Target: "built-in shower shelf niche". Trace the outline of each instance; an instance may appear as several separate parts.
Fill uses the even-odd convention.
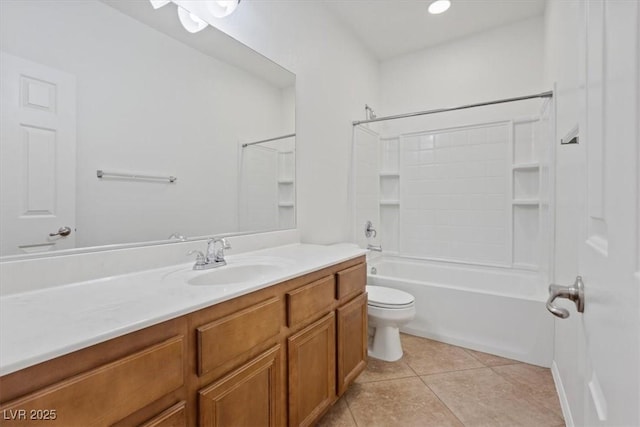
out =
[[[399,242],[400,202],[400,136],[380,137],[380,161],[379,184],[380,242],[386,254],[398,252]]]
[[[380,205],[387,204],[387,205],[392,204],[399,205],[400,193],[400,177],[399,173],[391,173],[387,174],[380,174]]]
[[[548,191],[548,179],[549,145],[547,123],[542,121],[544,117],[532,116],[513,120],[511,169],[511,205],[512,227],[512,267],[522,269],[539,270],[543,260],[541,239],[546,229],[544,225],[549,210]]]
[[[295,225],[295,178],[295,151],[282,151],[278,153],[278,220],[280,228],[293,228]]]
[[[514,167],[512,176],[513,182],[513,192],[512,196],[514,200],[522,199],[526,200],[535,199],[539,199],[540,179],[539,168],[523,168],[515,169]]]

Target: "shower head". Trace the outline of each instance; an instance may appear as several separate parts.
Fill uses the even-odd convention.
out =
[[[377,117],[373,109],[366,104],[365,105],[365,116],[366,120],[369,120],[374,119]]]

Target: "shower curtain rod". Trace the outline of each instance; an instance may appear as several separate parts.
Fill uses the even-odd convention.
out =
[[[497,100],[465,105],[454,107],[436,109],[417,112],[380,117],[371,119],[354,121],[352,123],[354,127],[361,124],[412,117],[437,113],[459,110],[503,103],[523,100],[537,98],[549,98],[553,97],[553,91],[542,92],[542,93],[524,96],[510,98],[506,98]]]
[[[257,141],[248,143],[243,143],[242,146],[244,148],[248,146],[274,141],[291,137],[295,137],[297,135],[294,133],[290,134],[289,134],[272,138]]]

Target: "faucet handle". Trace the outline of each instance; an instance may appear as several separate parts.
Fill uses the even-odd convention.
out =
[[[189,256],[195,254],[193,253],[197,254],[195,266],[201,266],[206,264],[206,260],[205,256],[202,251],[193,249],[195,250],[191,250],[186,254]]]
[[[228,242],[226,238],[225,238],[220,239],[220,240],[222,244],[222,248],[226,250],[227,249],[231,249],[232,247],[230,243]]]

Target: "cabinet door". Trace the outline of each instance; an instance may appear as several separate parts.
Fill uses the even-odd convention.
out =
[[[288,338],[289,396],[289,426],[305,426],[310,425],[336,400],[335,385],[335,316],[332,312],[294,335]]]
[[[186,427],[186,402],[183,401],[176,404],[144,423],[139,427]]]
[[[276,426],[282,424],[281,418],[283,403],[283,397],[281,392],[284,380],[281,374],[281,346],[277,345],[199,392],[200,422],[200,427],[237,426]]]
[[[343,306],[337,309],[337,343],[338,396],[342,395],[357,376],[365,369],[367,361],[367,295],[365,292]]]
[[[3,419],[0,425],[15,426],[41,425],[66,427],[71,426],[96,426],[111,425],[178,389],[184,385],[184,336],[177,336],[166,341],[146,348],[138,352],[63,381],[9,403],[0,407]]]

